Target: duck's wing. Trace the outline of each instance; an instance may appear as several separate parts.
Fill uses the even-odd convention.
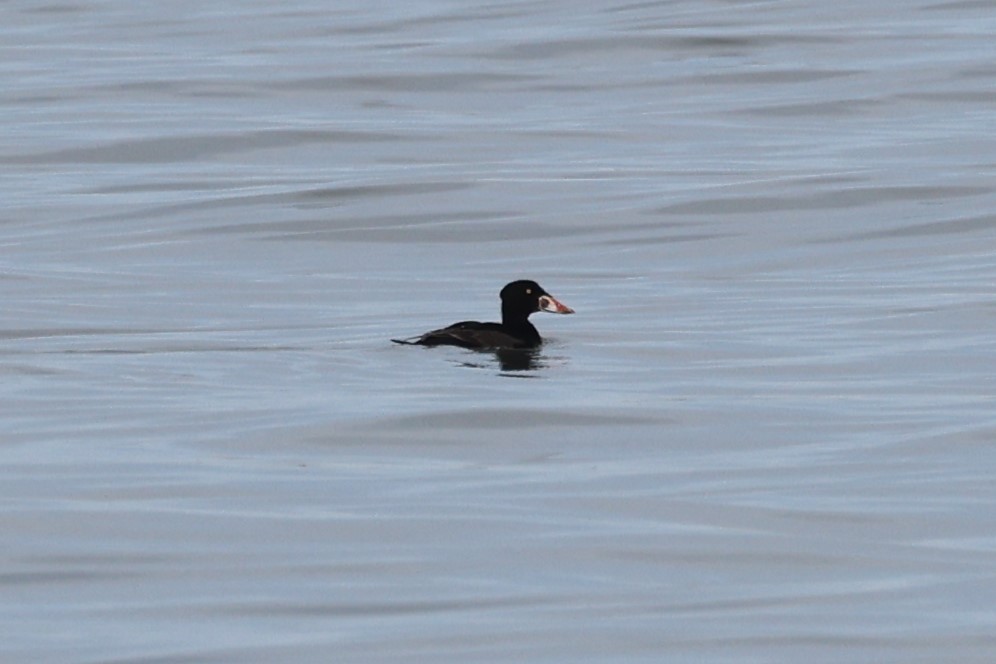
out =
[[[530,346],[527,342],[505,332],[499,323],[483,323],[475,321],[463,321],[440,329],[431,331],[419,336],[401,340],[397,339],[391,339],[396,343],[428,346],[449,345],[472,349],[503,348],[521,348]]]

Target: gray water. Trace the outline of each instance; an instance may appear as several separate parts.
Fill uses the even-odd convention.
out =
[[[5,2],[0,25],[0,500],[0,661],[9,662],[330,662],[991,661],[996,643],[996,293],[996,10],[990,2],[446,2]],[[393,346],[388,339],[498,312],[497,290],[512,278],[534,278],[578,314],[533,317],[548,343],[524,365],[492,353]]]

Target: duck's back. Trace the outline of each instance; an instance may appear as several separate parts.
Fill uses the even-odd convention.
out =
[[[462,321],[444,328],[425,333],[413,343],[426,346],[450,345],[473,349],[500,348],[531,348],[540,344],[539,336],[532,327],[532,335],[528,334],[530,330],[511,330],[499,323],[488,323],[473,321]]]

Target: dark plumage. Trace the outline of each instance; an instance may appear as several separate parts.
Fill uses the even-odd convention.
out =
[[[408,339],[392,339],[395,343],[427,346],[450,345],[473,349],[510,348],[524,349],[538,347],[543,342],[537,330],[527,319],[531,314],[540,311],[564,314],[574,313],[572,309],[556,300],[534,281],[521,280],[508,283],[500,293],[502,304],[502,323],[464,321]]]

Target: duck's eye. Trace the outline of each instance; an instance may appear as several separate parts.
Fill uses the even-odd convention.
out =
[[[526,292],[527,295],[531,295],[532,294],[532,290],[531,288],[527,288],[525,292]]]

